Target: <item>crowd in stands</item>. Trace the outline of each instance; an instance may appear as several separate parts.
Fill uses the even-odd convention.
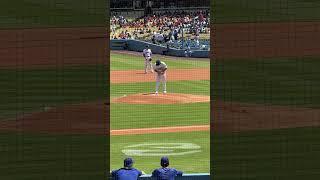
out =
[[[182,11],[178,12],[169,12],[157,13],[130,21],[122,16],[116,17],[115,15],[111,20],[111,39],[137,39],[149,41],[155,44],[160,44],[164,45],[168,44],[172,47],[179,48],[187,47],[189,46],[199,48],[205,47],[208,48],[209,46],[209,38],[203,40],[200,36],[203,34],[210,35],[210,15],[209,11],[201,11],[189,12]]]
[[[117,170],[111,171],[111,175],[114,180],[136,180],[141,176],[143,175],[143,171],[133,168],[133,164],[134,162],[132,158],[127,158],[125,159],[124,160],[124,167]],[[176,176],[182,176],[183,172],[177,170],[173,168],[169,168],[169,161],[168,157],[165,156],[161,158],[160,163],[161,167],[154,170],[151,177],[155,178],[158,180],[174,180]]]

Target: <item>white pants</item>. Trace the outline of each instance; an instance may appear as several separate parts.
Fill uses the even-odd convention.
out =
[[[166,87],[167,77],[166,73],[162,74],[157,73],[156,78],[156,92],[160,91],[159,90],[160,83],[162,82],[163,87],[163,91],[166,91]]]
[[[153,72],[152,61],[150,61],[151,57],[146,57],[145,60],[145,66],[144,69],[146,74],[148,72],[146,71],[150,71]]]

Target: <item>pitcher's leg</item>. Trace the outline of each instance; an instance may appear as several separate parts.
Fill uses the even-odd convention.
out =
[[[148,64],[147,63],[147,59],[145,59],[145,64],[144,69],[145,73],[147,73],[147,69],[148,67],[147,68]]]
[[[163,92],[166,93],[167,93],[166,86],[166,82],[163,82]]]
[[[158,75],[156,75],[156,92],[154,93],[158,94],[160,83],[160,76]]]
[[[166,74],[165,73],[162,77],[163,91],[165,93],[167,93],[167,88],[166,84],[167,80],[166,78]]]
[[[158,80],[156,83],[156,92],[154,93],[158,94],[160,83]]]

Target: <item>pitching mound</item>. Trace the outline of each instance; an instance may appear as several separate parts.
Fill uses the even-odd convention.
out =
[[[209,102],[210,100],[210,96],[205,96],[188,94],[170,93],[165,94],[161,94],[161,93],[157,95],[153,93],[146,93],[142,94],[137,94],[126,96],[121,97],[113,100],[114,103],[118,103],[137,104],[181,104],[190,103],[205,102]]]

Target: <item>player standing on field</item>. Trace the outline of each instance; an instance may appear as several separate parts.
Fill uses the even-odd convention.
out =
[[[163,62],[159,60],[157,60],[154,67],[154,71],[156,72],[156,92],[154,93],[158,94],[159,87],[161,82],[162,82],[163,88],[163,93],[167,93],[166,88],[167,75],[166,74],[167,69],[167,65]]]
[[[151,63],[152,59],[152,53],[151,48],[150,50],[148,44],[145,49],[143,51],[143,55],[145,59],[145,64],[144,71],[145,69],[145,74],[147,74],[148,70],[152,70],[151,71],[153,74],[152,61]]]

